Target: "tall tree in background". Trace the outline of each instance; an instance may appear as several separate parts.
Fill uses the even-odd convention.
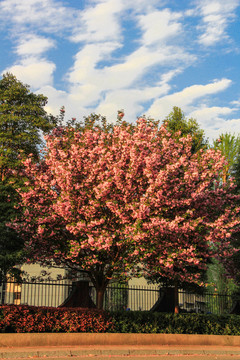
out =
[[[90,122],[80,129],[58,127],[46,139],[47,145],[46,156],[39,164],[33,163],[31,156],[25,161],[27,182],[26,187],[21,193],[23,213],[13,224],[14,228],[27,239],[26,247],[31,255],[31,260],[40,262],[45,265],[54,263],[65,268],[85,271],[93,282],[97,292],[97,307],[102,308],[104,292],[110,280],[119,280],[119,276],[126,276],[140,269],[142,275],[156,273],[175,282],[199,282],[203,270],[209,257],[221,254],[227,257],[230,250],[228,239],[236,222],[237,211],[231,186],[214,188],[213,184],[218,181],[218,174],[224,161],[219,152],[211,149],[192,154],[192,140],[190,136],[175,139],[163,125],[159,128],[157,124],[140,118],[135,126],[123,122],[111,127],[106,126],[100,127]]]
[[[238,252],[233,255],[233,265],[231,273],[234,275],[233,277],[238,287],[238,295],[240,292],[240,250]],[[239,148],[234,165],[233,166],[233,173],[235,178],[236,190],[237,194],[240,194],[240,145],[239,143]],[[240,249],[240,232],[239,230],[233,237],[233,242],[235,247],[239,249]]]
[[[236,188],[236,192],[239,192],[240,186],[240,135],[237,135],[229,133],[222,133],[217,139],[213,141],[213,149],[220,150],[222,154],[226,159],[225,163],[221,172],[220,176],[222,184],[229,182],[233,177],[235,182]],[[214,287],[218,292],[225,293],[231,293],[234,288],[239,287],[240,281],[240,257],[239,252],[235,252],[232,257],[232,263],[223,264],[218,262],[217,260],[214,260],[212,265],[210,266],[208,275],[210,284],[212,283]],[[234,246],[239,249],[240,247],[240,231],[237,231],[232,235],[231,240]],[[235,285],[232,280],[233,278],[235,282]]]
[[[225,156],[225,157],[227,161],[221,174],[222,180],[225,183],[231,176],[235,176],[236,171],[236,167],[240,153],[240,136],[233,135],[229,133],[222,133],[219,137],[218,139],[214,140],[213,145],[214,149],[220,150],[223,156]]]
[[[181,108],[175,106],[170,114],[168,115],[164,121],[168,130],[176,137],[185,137],[191,134],[192,140],[192,152],[194,153],[201,149],[206,149],[208,144],[207,138],[205,140],[204,130],[201,129],[196,119],[191,118],[187,120]]]
[[[236,162],[234,164],[233,168],[234,178],[235,176],[236,190],[239,194],[240,193],[240,148],[238,154],[236,158]]]
[[[32,154],[34,161],[39,161],[39,151],[42,145],[42,132],[46,132],[53,128],[56,124],[56,120],[52,117],[48,116],[44,108],[47,102],[47,98],[42,95],[37,95],[31,92],[28,86],[18,81],[14,75],[7,73],[0,81],[0,277],[4,278],[9,271],[14,271],[14,265],[19,263],[22,257],[23,239],[12,229],[5,226],[9,221],[17,215],[14,205],[18,203],[19,199],[16,189],[22,187],[24,182],[21,174],[22,164],[21,160]]]

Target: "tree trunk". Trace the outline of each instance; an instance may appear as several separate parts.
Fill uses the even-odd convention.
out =
[[[96,299],[96,305],[97,309],[103,309],[104,294],[105,294],[106,287],[104,288],[97,288],[96,291],[97,294]]]
[[[175,285],[174,290],[174,313],[177,314],[178,314],[180,309],[179,308],[178,293],[178,289],[177,285]]]
[[[95,272],[89,274],[93,284],[96,290],[96,305],[97,309],[103,309],[104,296],[109,280],[105,275],[103,269],[99,269],[97,268]]]

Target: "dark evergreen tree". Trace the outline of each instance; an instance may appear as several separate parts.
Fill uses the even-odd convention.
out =
[[[43,144],[43,134],[52,129],[56,124],[56,119],[52,116],[47,115],[44,107],[47,103],[47,98],[42,95],[37,95],[31,92],[28,86],[17,80],[13,74],[6,73],[0,81],[0,280],[5,278],[7,274],[16,273],[15,265],[20,264],[24,259],[23,248],[24,240],[12,229],[6,225],[17,215],[15,206],[18,202],[18,196],[17,189],[22,187],[24,183],[23,175],[21,171],[22,165],[22,160],[31,153],[37,162],[40,155],[40,150]]]

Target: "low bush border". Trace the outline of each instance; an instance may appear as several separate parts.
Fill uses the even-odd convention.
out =
[[[80,308],[63,308],[43,307],[39,307],[23,305],[2,305],[0,308],[0,331],[3,332],[12,333],[51,332],[95,332],[99,333],[103,332],[110,331],[113,327],[109,314],[103,311]]]
[[[188,313],[178,314],[151,312],[137,311],[139,312],[119,312],[111,313],[113,324],[113,332],[126,333],[134,333],[183,334],[197,334],[220,335],[240,335],[240,315],[223,315],[221,316],[209,314],[195,314],[197,313],[186,314]]]
[[[22,305],[2,305],[0,308],[0,331],[3,333],[39,333],[43,332],[62,333],[74,332],[99,333],[134,333],[157,334],[197,334],[220,335],[240,335],[240,315],[224,315],[220,316],[208,314],[174,314],[140,311],[130,311],[108,312],[93,309],[38,307]]]

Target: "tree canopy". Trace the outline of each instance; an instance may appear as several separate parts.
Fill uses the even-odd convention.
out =
[[[24,184],[23,178],[21,172],[22,166],[22,160],[31,154],[35,162],[39,159],[39,151],[43,142],[42,133],[49,131],[56,125],[56,121],[52,116],[48,116],[44,108],[47,102],[47,98],[42,95],[37,95],[31,92],[28,86],[23,84],[19,81],[10,73],[4,75],[0,82],[0,181],[0,271],[0,277],[5,275],[12,269],[14,265],[19,263],[20,259],[23,255],[22,250],[24,241],[13,229],[9,229],[6,225],[13,218],[17,216],[17,212],[14,207],[18,203],[19,199],[16,189],[21,188]]]
[[[222,170],[219,175],[223,184],[233,180],[233,178],[236,187],[235,191],[239,194],[240,186],[240,136],[235,134],[227,133],[222,133],[213,143],[213,147],[218,150],[222,153],[226,160]],[[227,262],[223,264],[219,264],[215,261],[213,268],[214,270],[212,276],[215,283],[215,287],[220,289],[224,287],[223,284],[225,284],[225,292],[229,288],[229,284],[233,286],[231,283],[233,278],[235,282],[234,287],[239,286],[240,278],[240,256],[239,251],[233,254],[232,258],[232,262]],[[231,241],[234,247],[238,249],[240,248],[240,229],[237,231],[235,231],[231,238]],[[227,274],[231,276],[231,280],[225,275]]]
[[[207,147],[209,141],[205,138],[204,131],[200,127],[196,119],[191,118],[187,120],[181,108],[174,106],[172,112],[165,118],[164,122],[168,130],[176,137],[185,137],[189,135],[192,137],[192,152],[196,152],[201,149]]]
[[[238,177],[235,175],[238,175],[237,169],[238,159],[240,155],[240,137],[230,133],[222,133],[215,141],[214,139],[213,146],[214,148],[221,151],[222,155],[225,156],[226,160],[227,160],[222,173],[222,178],[223,182],[226,182],[229,178],[230,177],[236,176],[235,180],[239,181]]]
[[[39,148],[42,143],[42,136],[40,130],[46,132],[56,125],[56,121],[52,116],[48,116],[44,108],[47,103],[47,98],[42,95],[36,95],[29,90],[29,86],[24,84],[17,80],[15,76],[11,74],[5,74],[0,82],[0,164],[1,178],[3,179],[9,171],[9,169],[16,169],[21,162],[18,155],[26,156],[31,153],[35,159],[38,159],[39,153]]]
[[[231,251],[229,240],[232,230],[238,223],[238,210],[235,205],[235,197],[232,193],[232,185],[217,187],[218,174],[224,164],[224,159],[219,152],[212,149],[192,153],[193,142],[190,136],[175,138],[164,124],[160,128],[154,123],[140,117],[135,125],[122,122],[115,126],[95,126],[93,122],[78,129],[70,126],[56,128],[50,135],[46,136],[46,157],[36,164],[30,156],[25,162],[26,189],[20,192],[22,213],[12,226],[26,239],[26,250],[31,253],[31,260],[50,265],[53,261],[59,266],[78,271],[86,271],[97,290],[97,307],[102,307],[104,292],[109,281],[141,271],[142,275],[156,273],[179,282],[199,282],[202,271],[209,257],[222,255],[226,257]]]
[[[205,137],[204,132],[200,127],[196,119],[191,118],[189,119],[186,118],[181,108],[174,106],[173,109],[163,122],[167,129],[172,135],[172,136],[177,142],[179,138],[192,136],[192,143],[191,152],[194,153],[198,152],[200,150],[206,150],[208,146],[208,141]],[[169,277],[165,277],[157,273],[147,279],[150,281],[155,282],[166,285],[176,285],[176,279],[170,279]],[[200,287],[194,283],[186,281],[180,283],[181,287],[197,291],[203,291]],[[203,281],[206,279],[206,269],[202,269],[202,273],[201,277]],[[194,266],[192,271],[195,271]]]

